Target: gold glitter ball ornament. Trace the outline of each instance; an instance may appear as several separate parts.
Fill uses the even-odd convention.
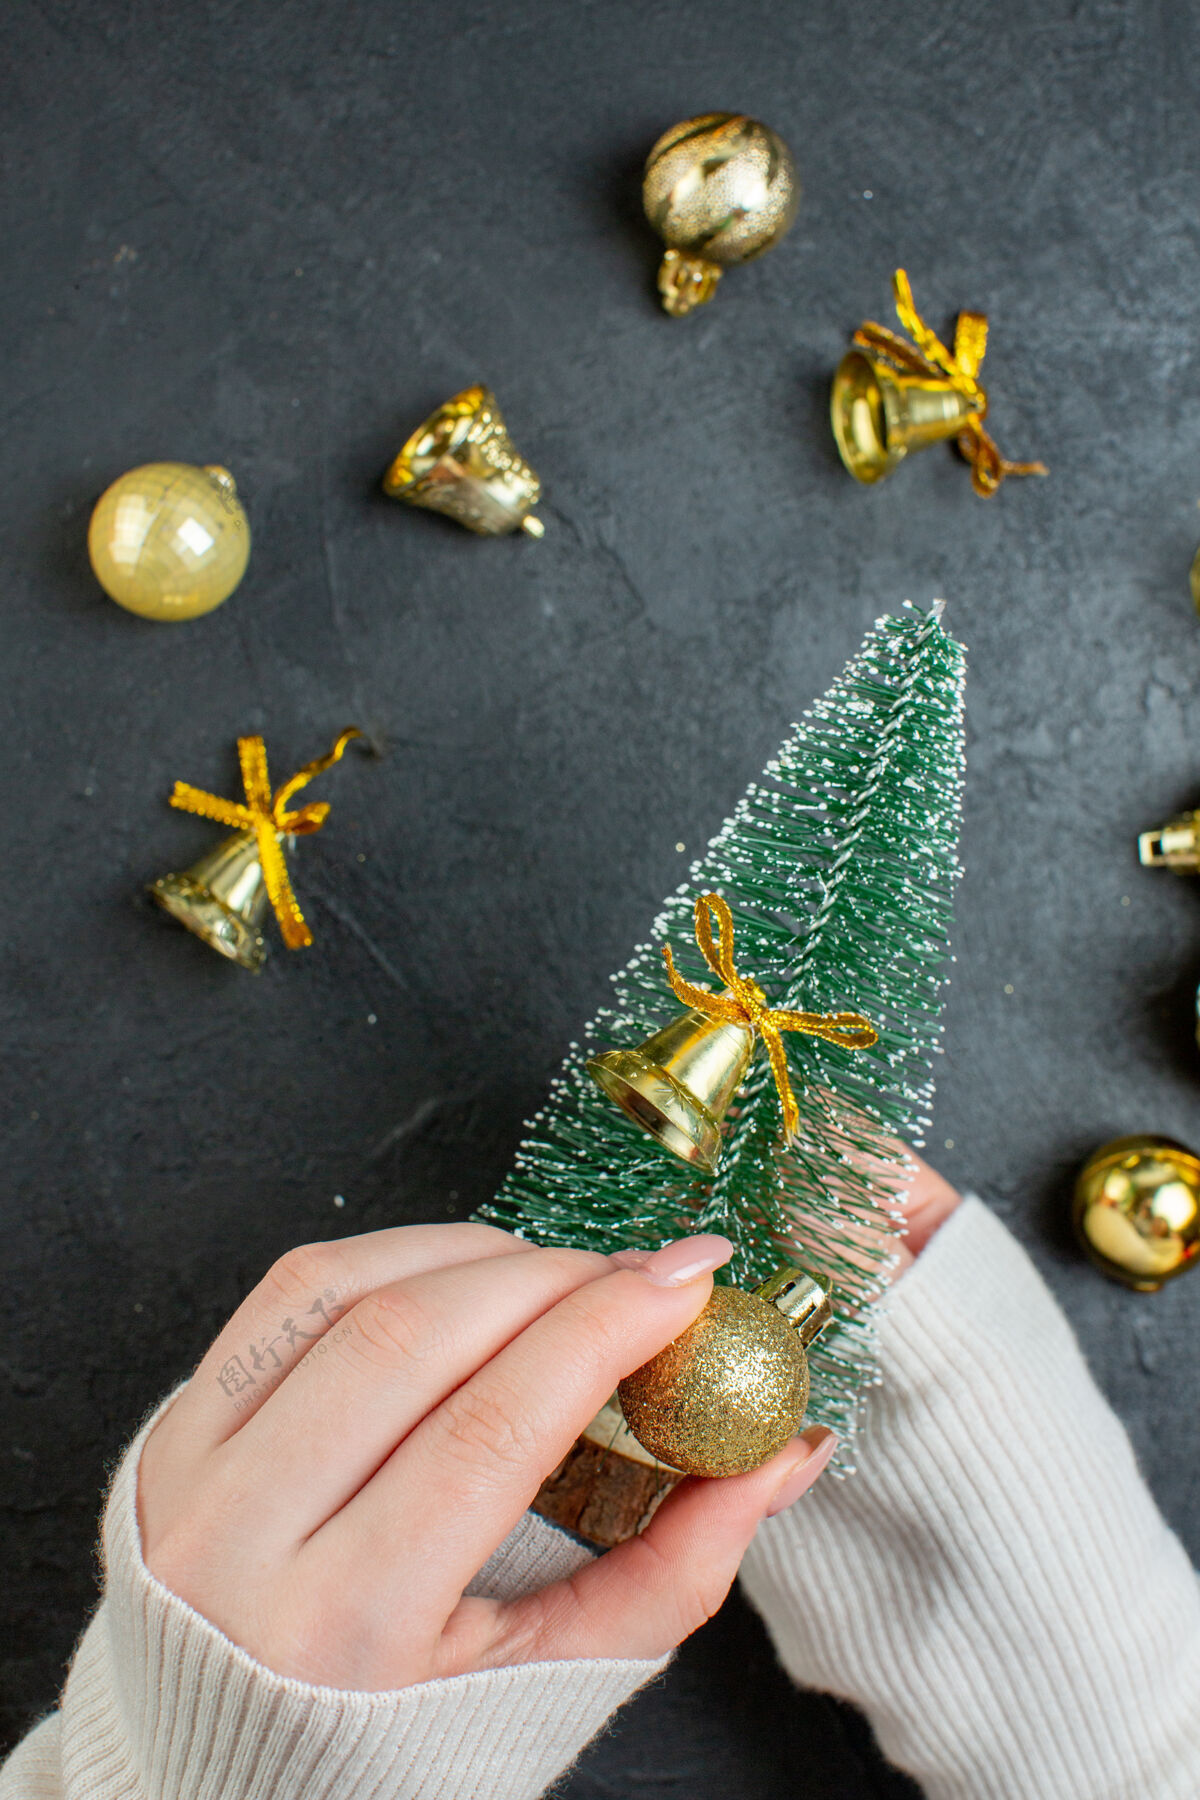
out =
[[[1098,1148],[1080,1170],[1074,1193],[1074,1222],[1083,1247],[1096,1265],[1110,1277],[1140,1291],[1154,1291],[1200,1259],[1200,1158],[1174,1139],[1137,1135],[1114,1140]]]
[[[747,1472],[766,1462],[794,1436],[802,1424],[810,1392],[806,1348],[832,1319],[829,1290],[788,1264],[752,1292],[718,1285],[698,1318],[666,1348],[622,1381],[617,1393],[628,1428],[647,1451],[676,1471],[717,1478]]]
[[[679,317],[711,299],[724,268],[752,259],[770,249],[792,225],[802,190],[790,151],[776,132],[743,114],[713,113],[683,121],[664,133],[649,152],[643,180],[643,202],[647,219],[668,246],[657,281],[665,311]]]
[[[107,594],[127,610],[154,621],[173,622],[195,618],[216,608],[234,591],[244,575],[250,548],[250,530],[231,475],[221,467],[165,462],[147,464],[126,472],[105,491],[95,507],[88,531],[88,549],[93,571]]]

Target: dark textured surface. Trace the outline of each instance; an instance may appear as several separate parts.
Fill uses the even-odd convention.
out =
[[[562,1050],[694,852],[882,608],[943,593],[972,655],[966,865],[933,1154],[951,1176],[979,1187],[1033,1251],[1072,1317],[1170,1518],[1198,1551],[1196,1279],[1147,1300],[1107,1286],[1075,1257],[1063,1225],[1071,1170],[1093,1142],[1136,1129],[1200,1138],[1190,1007],[1200,963],[1198,890],[1135,865],[1133,836],[1199,795],[1194,699],[1200,636],[1186,591],[1200,477],[1197,12],[1188,7],[928,0],[901,8],[684,5],[200,6],[12,1],[0,74],[5,165],[0,282],[5,366],[0,585],[5,612],[3,996],[6,1136],[2,1684],[10,1730],[49,1703],[92,1596],[91,1540],[103,1471],[147,1405],[188,1368],[239,1296],[289,1243],[393,1222],[464,1215],[492,1192]],[[768,1796],[812,1766],[816,1793],[900,1795],[849,1714],[790,1693],[746,1614],[733,1606],[585,1760],[570,1795]],[[262,728],[282,774],[355,718],[387,746],[384,762],[352,756],[321,785],[334,818],[295,858],[318,945],[250,979],[138,903],[140,885],[207,847],[212,830],[165,807],[175,776],[233,793],[237,733]],[[889,272],[903,261],[935,326],[964,304],[992,314],[992,425],[1009,455],[1044,455],[1052,474],[980,502],[950,450],[929,452],[868,493],[837,465],[824,419],[829,373],[861,316],[889,317]],[[667,321],[653,297],[654,242],[639,220],[638,159],[673,119],[716,106],[758,112],[793,145],[807,192],[792,236],[689,321]],[[90,582],[83,543],[90,504],[121,469],[156,456],[225,463],[236,473],[256,534],[248,578],[226,607],[193,625],[154,627],[120,613]],[[473,378],[489,380],[547,490],[545,542],[481,541],[383,500],[377,478],[412,422]]]

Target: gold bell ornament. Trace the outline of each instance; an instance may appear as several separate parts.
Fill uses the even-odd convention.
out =
[[[310,802],[293,809],[290,799],[313,778],[340,760],[348,743],[364,734],[354,726],[341,732],[328,754],[303,767],[272,795],[269,783],[265,743],[260,735],[237,740],[246,803],[232,802],[177,780],[169,804],[236,829],[186,872],[168,874],[151,885],[148,891],[156,903],[222,955],[257,974],[267,951],[262,929],[268,905],[274,910],[286,945],[293,950],[311,945],[312,934],[292,890],[284,852],[297,836],[313,834],[323,826],[331,809],[327,802]]]
[[[493,392],[479,383],[462,391],[436,410],[413,432],[383,477],[384,492],[415,506],[446,514],[471,531],[483,535],[505,535],[520,528],[535,539],[544,535],[544,524],[533,512],[542,491],[539,477],[515,450]]]
[[[1177,874],[1195,875],[1200,873],[1200,811],[1190,811],[1178,815],[1162,826],[1141,834],[1138,839],[1138,857],[1143,866],[1168,868]],[[1196,997],[1196,1039],[1200,1044],[1200,989]]]
[[[796,1267],[786,1264],[751,1292],[717,1285],[699,1317],[674,1341],[620,1383],[617,1394],[628,1429],[651,1455],[684,1474],[721,1478],[755,1469],[775,1455],[799,1430],[807,1407],[810,1383],[807,1349],[832,1319],[830,1291]]]
[[[1077,1177],[1074,1196],[1074,1223],[1081,1242],[1092,1261],[1107,1275],[1138,1291],[1154,1292],[1200,1258],[1200,1158],[1174,1139],[1134,1134],[1105,1143],[1090,1156]]]
[[[88,535],[89,557],[96,577],[108,595],[126,610],[156,621],[174,622],[198,617],[216,608],[236,589],[245,571],[250,549],[250,530],[231,475],[222,467],[166,462],[143,465],[122,475],[103,493],[92,514]]]
[[[772,247],[792,225],[802,191],[790,149],[774,131],[744,114],[715,113],[684,120],[663,134],[650,150],[643,178],[643,203],[647,219],[668,247],[657,278],[663,306],[671,316],[682,316],[711,298],[725,268],[757,257]]]
[[[768,1008],[762,988],[736,970],[733,961],[733,922],[728,904],[718,893],[704,893],[695,902],[695,937],[707,964],[725,985],[719,994],[690,983],[676,971],[670,946],[663,946],[671,988],[689,1010],[634,1049],[607,1051],[587,1062],[587,1069],[599,1086],[629,1118],[680,1160],[715,1174],[719,1164],[724,1116],[746,1073],[758,1037],[764,1042],[781,1103],[785,1138],[790,1141],[800,1121],[781,1035],[785,1031],[820,1037],[848,1048],[868,1048],[877,1041],[877,1033],[864,1016],[855,1012],[823,1014]]]
[[[638,1125],[681,1160],[715,1174],[721,1150],[721,1124],[731,1100],[743,1081],[754,1047],[754,1032],[740,1021],[719,1022],[700,1010],[690,1009],[634,1049],[612,1049],[588,1061],[587,1068],[601,1089]]]
[[[853,335],[854,348],[844,357],[835,374],[831,399],[831,422],[839,453],[847,470],[860,482],[870,485],[888,476],[908,453],[954,437],[970,468],[975,492],[985,497],[995,493],[1007,475],[1046,475],[1042,462],[1017,463],[1006,460],[985,428],[989,396],[977,377],[987,347],[987,315],[965,312],[959,314],[953,350],[947,348],[917,314],[906,272],[897,269],[893,283],[897,315],[911,342],[873,321],[865,321]]]

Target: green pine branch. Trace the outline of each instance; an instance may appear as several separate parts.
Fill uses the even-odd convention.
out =
[[[630,1244],[652,1248],[686,1230],[721,1230],[735,1243],[735,1257],[721,1276],[749,1286],[787,1259],[833,1281],[837,1324],[814,1345],[811,1420],[839,1433],[841,1467],[847,1469],[864,1389],[876,1378],[875,1307],[895,1258],[897,1201],[912,1174],[901,1143],[921,1144],[929,1117],[950,926],[963,769],[963,651],[944,631],[939,608],[880,620],[829,692],[806,714],[654,922],[651,938],[614,979],[614,1003],[598,1014],[562,1066],[501,1190],[480,1215],[535,1241],[611,1251]],[[682,1164],[629,1123],[593,1083],[584,1062],[601,1048],[635,1046],[679,1010],[666,981],[661,946],[669,940],[681,973],[694,982],[713,984],[693,936],[693,900],[711,888],[723,893],[734,915],[736,968],[761,984],[772,1007],[865,1013],[880,1034],[871,1051],[851,1050],[793,1033],[784,1038],[801,1117],[794,1145],[783,1145],[778,1096],[761,1050],[730,1113],[720,1169],[715,1178]]]

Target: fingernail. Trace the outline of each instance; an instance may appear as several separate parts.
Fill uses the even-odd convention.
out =
[[[674,1241],[650,1254],[638,1251],[619,1252],[613,1259],[622,1267],[635,1268],[651,1284],[664,1287],[682,1286],[724,1265],[733,1254],[733,1245],[727,1238],[714,1234],[703,1234]]]
[[[837,1443],[836,1434],[826,1429],[819,1440],[790,1472],[786,1475],[774,1495],[764,1515],[769,1518],[776,1516],[794,1503],[811,1487],[830,1460]]]

